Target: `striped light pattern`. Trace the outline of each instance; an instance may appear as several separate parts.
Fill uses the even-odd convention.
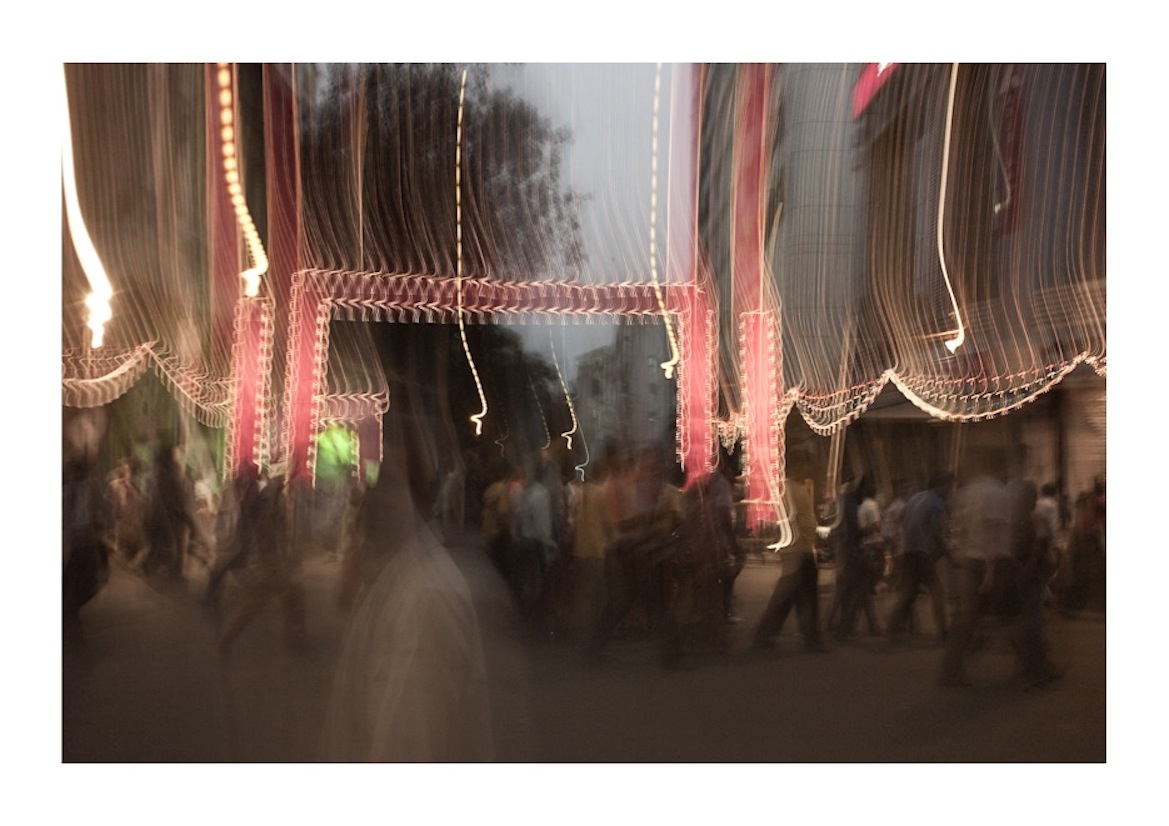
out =
[[[1105,98],[1103,65],[889,63],[880,71],[856,64],[692,67],[590,66],[473,67],[464,81],[452,66],[299,66],[264,69],[266,102],[278,86],[291,102],[284,110],[265,107],[269,216],[293,216],[295,237],[281,235],[282,265],[266,277],[272,294],[272,408],[258,414],[275,422],[282,449],[303,450],[310,467],[314,428],[327,419],[384,413],[389,391],[367,334],[333,320],[521,324],[660,323],[677,380],[678,453],[688,470],[709,466],[714,440],[749,440],[752,500],[781,508],[783,421],[792,408],[819,434],[832,437],[857,419],[891,381],[912,404],[938,419],[969,422],[1012,413],[1054,387],[1080,363],[1106,376]],[[213,66],[215,96],[205,101],[202,66],[67,66],[76,178],[76,206],[118,287],[118,313],[105,324],[100,358],[83,310],[91,287],[74,241],[64,255],[62,399],[77,406],[108,404],[152,368],[187,410],[216,427],[232,418],[237,295],[208,284],[208,248],[233,246],[205,213],[207,152],[217,152],[217,186],[239,185],[239,110],[230,67]],[[737,162],[749,115],[766,124],[754,169]],[[236,223],[253,270],[264,247],[242,214]],[[853,107],[861,76],[880,78],[859,109]],[[219,143],[190,139],[213,118]],[[668,243],[658,243],[663,213]]]

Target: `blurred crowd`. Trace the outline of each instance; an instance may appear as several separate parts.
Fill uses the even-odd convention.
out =
[[[341,565],[336,603],[349,614],[321,745],[322,760],[478,760],[496,757],[501,724],[489,701],[491,624],[483,613],[513,611],[530,639],[575,645],[587,662],[601,667],[618,637],[650,637],[663,669],[693,668],[696,655],[729,651],[728,630],[742,620],[736,610],[735,583],[751,545],[741,514],[741,485],[733,457],[723,452],[711,473],[687,481],[669,453],[656,446],[610,444],[586,471],[565,467],[546,451],[481,467],[469,461],[441,474],[418,472],[408,433],[390,434],[376,485],[358,476],[327,486],[288,482],[283,466],[245,471],[222,485],[191,470],[179,445],[159,442],[149,464],[128,456],[102,475],[93,450],[68,450],[63,470],[63,626],[67,639],[82,639],[81,608],[100,592],[114,564],[160,588],[188,585],[195,570],[223,657],[266,606],[279,609],[287,646],[306,645],[304,559],[321,552]],[[1046,628],[1048,613],[1103,609],[1106,499],[1103,479],[1066,505],[1051,482],[1039,487],[1025,476],[1025,451],[983,453],[960,476],[939,471],[923,487],[901,478],[882,496],[870,474],[849,481],[831,496],[817,495],[813,461],[797,447],[787,452],[782,525],[761,553],[778,555],[779,573],[765,609],[750,634],[756,649],[773,649],[789,616],[794,614],[805,651],[822,652],[864,630],[895,645],[923,632],[916,605],[924,596],[941,651],[938,680],[944,686],[968,685],[971,655],[992,630],[1010,641],[1024,685],[1041,686],[1063,675]],[[452,543],[479,545],[508,597],[508,606],[489,609],[447,554]],[[832,597],[822,621],[820,574],[834,568]],[[889,594],[887,615],[879,616],[877,594]]]

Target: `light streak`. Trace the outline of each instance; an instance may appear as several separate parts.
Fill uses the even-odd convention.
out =
[[[456,235],[457,245],[456,268],[457,302],[457,319],[463,349],[474,380],[481,404],[481,412],[471,415],[470,420],[475,426],[475,433],[477,437],[482,434],[483,420],[489,410],[481,380],[468,343],[465,327],[463,303],[463,260],[462,227],[461,177],[462,165],[462,133],[465,89],[467,70],[463,69],[461,78],[458,111],[456,142],[455,196],[456,202]]]
[[[949,92],[943,150],[943,160],[939,200],[937,228],[937,240],[939,260],[953,308],[954,316],[958,326],[955,337],[945,340],[945,345],[953,354],[965,342],[965,329],[960,311],[946,265],[943,244],[943,231],[951,138],[958,63],[954,63],[952,67]]]
[[[540,416],[541,421],[546,438],[546,442],[542,445],[541,450],[547,449],[551,444],[551,435],[548,426],[547,421],[534,384],[529,373],[528,379],[528,383],[534,399],[536,403],[537,410]]]
[[[661,73],[661,65],[659,62],[655,75],[655,88],[653,109],[652,134],[650,234],[649,248],[651,276],[658,305],[665,327],[672,358],[660,364],[666,379],[673,378],[675,368],[680,359],[678,346],[672,323],[663,298],[657,271],[656,225],[657,221],[658,177],[658,143]]]
[[[63,136],[62,143],[62,174],[68,227],[75,251],[92,290],[84,301],[89,312],[87,325],[91,332],[91,347],[95,349],[102,348],[105,324],[112,319],[111,301],[113,294],[113,288],[86,227],[81,211],[76,186],[73,151],[73,141],[67,82],[64,65],[62,65]]]
[[[238,156],[234,120],[234,98],[232,90],[232,71],[229,63],[218,63],[217,79],[219,91],[221,153],[223,157],[224,175],[231,202],[246,243],[252,266],[240,273],[240,278],[244,281],[246,297],[253,298],[258,295],[261,277],[267,272],[270,265],[261,240],[248,210],[240,181]]]
[[[566,446],[568,450],[572,451],[572,437],[578,430],[578,421],[572,399],[562,373],[559,363],[551,329],[549,329],[550,346],[555,367],[565,398],[572,421],[572,428],[568,431],[564,432],[559,435],[566,440]]]
[[[581,440],[581,444],[585,454],[585,458],[583,462],[573,467],[580,475],[580,479],[582,483],[585,481],[585,469],[591,460],[591,455],[588,447],[587,440],[582,432],[580,435]]]
[[[500,455],[502,459],[506,456],[505,443],[509,436],[509,431],[505,417],[503,424],[503,431],[501,437],[493,441],[500,449]]]

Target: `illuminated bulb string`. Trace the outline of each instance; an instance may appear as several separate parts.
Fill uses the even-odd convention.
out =
[[[666,379],[671,379],[680,360],[679,351],[672,323],[663,298],[657,271],[657,259],[656,236],[658,185],[657,177],[658,159],[658,143],[661,73],[661,65],[659,62],[655,76],[655,89],[653,109],[652,132],[650,233],[650,270],[656,298],[665,327],[672,358],[660,364]]]
[[[232,74],[229,64],[219,62],[217,76],[219,91],[221,149],[223,158],[225,181],[240,228],[244,235],[252,266],[242,272],[240,276],[245,285],[245,295],[250,298],[258,296],[261,277],[267,272],[269,264],[261,239],[248,210],[243,194],[239,174],[234,123],[234,98],[232,90]]]

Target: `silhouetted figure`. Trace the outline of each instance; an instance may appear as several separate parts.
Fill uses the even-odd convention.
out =
[[[706,476],[693,480],[682,488],[680,523],[676,531],[675,552],[663,562],[664,588],[668,613],[681,636],[683,646],[687,649],[726,651],[729,647],[727,632],[730,585],[737,574],[735,539],[733,532],[733,504],[729,488],[721,488],[727,478],[717,469]]]
[[[928,489],[913,495],[905,506],[902,527],[902,552],[899,556],[899,573],[897,585],[897,598],[888,621],[887,633],[894,640],[904,631],[910,620],[918,597],[923,589],[930,595],[935,624],[940,640],[944,642],[947,636],[944,595],[937,569],[940,559],[950,556],[948,500],[953,492],[954,478],[952,474],[942,472],[933,478]]]
[[[143,523],[145,509],[143,496],[134,477],[133,462],[127,459],[121,459],[115,468],[108,483],[108,493],[113,521],[113,545],[122,561],[129,566],[135,564],[144,546]]]
[[[64,465],[62,510],[63,528],[63,631],[67,639],[81,639],[80,609],[100,591],[109,578],[109,536],[111,520],[103,483],[91,456],[69,459]]]
[[[992,594],[997,579],[1004,580],[1011,555],[1009,514],[1010,502],[1004,481],[1004,465],[1001,455],[993,454],[987,459],[989,472],[974,478],[956,493],[954,515],[959,540],[953,556],[956,564],[957,610],[947,639],[939,681],[944,686],[969,685],[965,664],[981,622],[997,610]]]
[[[1061,676],[1064,672],[1052,662],[1044,609],[1046,584],[1055,568],[1056,556],[1052,546],[1048,522],[1034,509],[1038,498],[1034,483],[1022,482],[1013,493],[1011,504],[1011,535],[1012,557],[1016,567],[1015,586],[1018,591],[1018,610],[1014,638],[1015,647],[1018,658],[1018,677],[1030,686],[1041,686]]]
[[[260,540],[260,532],[265,529],[262,520],[264,516],[260,496],[260,481],[255,468],[247,468],[237,475],[226,491],[217,513],[215,532],[215,558],[210,571],[204,598],[206,604],[211,607],[218,607],[227,578],[231,574],[238,576],[247,566],[253,548]]]
[[[512,488],[514,470],[501,462],[497,466],[494,479],[482,493],[481,510],[482,533],[485,549],[504,581],[510,584],[513,576],[512,567],[513,552],[512,547]]]
[[[780,549],[782,572],[753,635],[755,648],[774,648],[775,641],[792,609],[796,607],[805,650],[811,652],[824,651],[819,624],[819,601],[818,572],[814,551],[814,541],[817,522],[808,464],[805,459],[789,455],[787,462],[788,477],[785,483],[785,501],[793,533],[793,540],[786,548]]]
[[[573,540],[574,592],[574,627],[577,632],[588,635],[595,628],[605,601],[605,561],[615,537],[615,524],[610,508],[606,462],[594,463],[586,480],[579,485],[574,501],[575,505]]]
[[[903,566],[903,525],[906,506],[914,491],[909,481],[899,477],[894,483],[893,498],[884,510],[881,520],[881,531],[887,559],[885,579],[893,591],[899,590]],[[910,612],[907,627],[910,632],[916,631],[916,619],[914,613]]]
[[[1094,491],[1083,493],[1077,497],[1074,508],[1071,534],[1068,549],[1071,567],[1071,582],[1065,593],[1064,610],[1071,612],[1082,610],[1090,606],[1093,595],[1099,598],[1099,605],[1103,605],[1104,558],[1103,541],[1104,534],[1102,514],[1103,508],[1102,493],[1098,487]]]
[[[151,488],[145,518],[145,529],[147,549],[142,569],[147,575],[157,575],[173,581],[183,581],[185,550],[190,534],[199,531],[192,494],[187,483],[187,476],[177,459],[175,446],[165,442],[156,450]]]
[[[875,510],[875,484],[866,476],[860,479],[855,490],[846,496],[845,512],[846,528],[843,544],[843,563],[838,575],[838,586],[840,590],[839,619],[834,632],[836,639],[843,639],[854,635],[859,613],[863,611],[871,636],[879,633],[874,601],[874,590],[878,575],[878,558],[883,568],[883,553],[880,549],[880,522],[879,511]],[[864,518],[862,522],[862,505]]]
[[[304,586],[300,579],[300,543],[309,540],[289,530],[290,525],[304,524],[306,520],[297,518],[296,507],[312,508],[311,490],[301,484],[300,490],[287,486],[283,474],[276,474],[263,484],[256,499],[256,507],[251,516],[241,513],[247,565],[239,574],[241,587],[239,595],[229,608],[219,631],[218,641],[220,653],[226,656],[241,632],[270,602],[277,601],[282,611],[284,643],[291,648],[302,648],[306,643],[306,611]]]
[[[718,467],[709,475],[703,490],[703,504],[706,513],[711,521],[712,539],[718,546],[723,555],[721,576],[723,612],[725,620],[730,623],[740,623],[742,618],[735,613],[734,584],[746,563],[746,552],[735,539],[735,504],[732,480],[734,471],[731,462],[726,455],[720,453]]]
[[[606,602],[586,653],[591,661],[598,662],[604,658],[604,650],[631,609],[640,603],[645,609],[650,627],[659,637],[659,664],[668,668],[678,666],[681,655],[681,640],[676,618],[670,615],[664,564],[676,551],[676,532],[681,516],[680,490],[665,482],[665,466],[654,449],[641,451],[630,472],[616,476],[611,491],[617,522],[617,535],[606,560]]]
[[[553,569],[559,554],[554,527],[552,492],[545,482],[545,476],[537,461],[531,460],[522,486],[514,503],[513,520],[516,570],[514,583],[522,616],[537,630],[546,631],[551,607],[549,588]]]

